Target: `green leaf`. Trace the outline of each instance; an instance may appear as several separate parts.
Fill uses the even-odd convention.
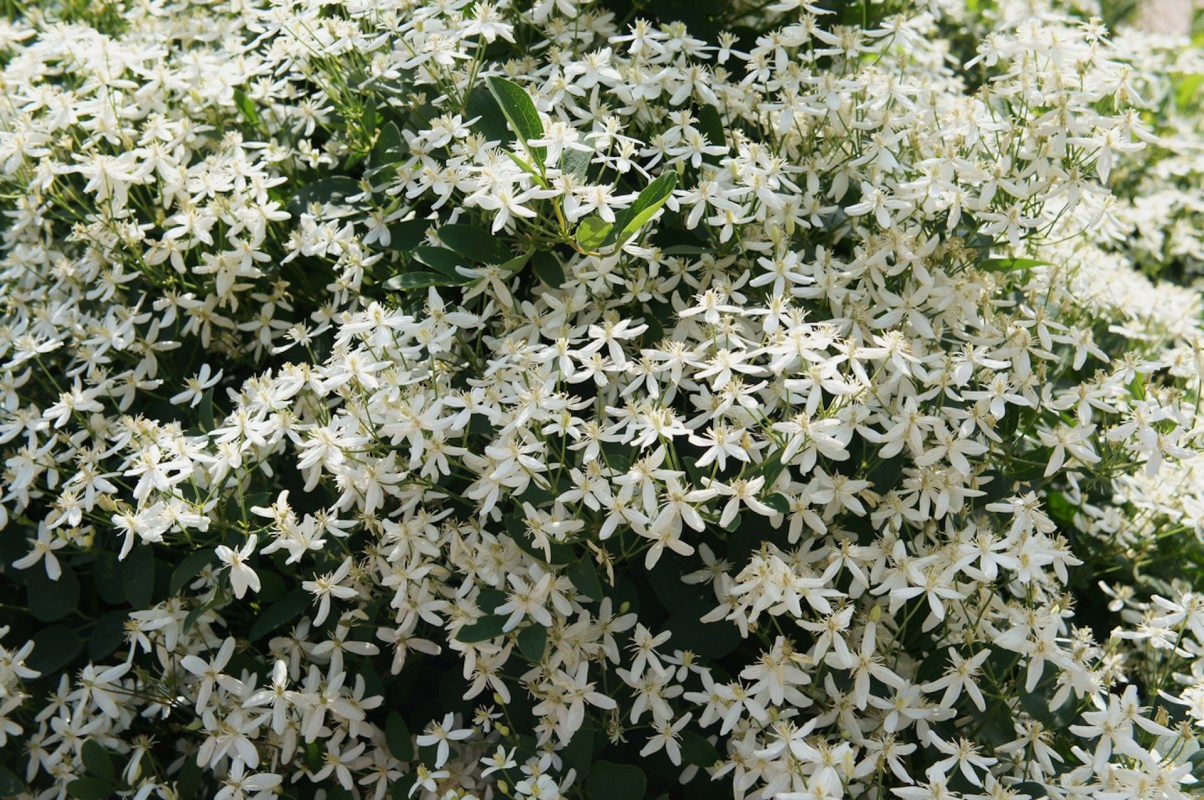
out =
[[[247,96],[244,90],[240,87],[235,87],[233,91],[234,102],[240,114],[252,127],[259,128],[261,123],[257,108],[253,100]]]
[[[706,248],[701,246],[689,245],[682,245],[672,245],[661,249],[661,253],[668,256],[687,255],[701,255],[711,251]]]
[[[429,220],[417,219],[394,223],[389,226],[390,242],[387,249],[400,252],[411,252],[425,241],[426,230],[434,224]]]
[[[770,507],[775,511],[781,514],[786,514],[790,513],[790,506],[789,501],[785,496],[780,493],[775,492],[764,499],[765,504]]]
[[[512,274],[516,273],[524,267],[531,258],[533,251],[528,251],[507,261],[499,266],[501,270]]]
[[[568,570],[568,576],[574,585],[580,592],[596,602],[600,602],[604,595],[602,586],[592,559],[587,556]]]
[[[611,235],[606,243],[621,246],[633,236],[655,215],[671,196],[677,182],[677,173],[668,172],[655,179],[641,191],[633,205],[616,216],[616,221]]]
[[[607,222],[594,214],[580,221],[577,228],[575,236],[578,244],[582,249],[588,252],[596,252],[603,244],[613,229],[613,224]]]
[[[298,212],[306,210],[311,203],[332,204],[339,204],[344,202],[347,197],[355,196],[361,194],[363,190],[357,180],[344,176],[330,176],[307,184],[297,192],[288,204],[291,210]]]
[[[704,768],[711,767],[718,761],[722,760],[722,756],[714,745],[707,738],[692,730],[684,730],[681,734],[681,752],[684,761]]]
[[[187,634],[199,618],[213,605],[213,600],[197,605],[191,608],[186,616],[182,626],[182,633]]]
[[[534,254],[532,258],[534,274],[542,281],[553,288],[558,288],[564,283],[565,277],[563,269],[555,255],[551,253],[541,251]]]
[[[312,599],[312,595],[303,589],[298,588],[290,593],[280,600],[272,605],[257,618],[252,626],[249,637],[251,641],[257,641],[267,634],[283,626],[300,616],[309,605]]]
[[[10,797],[24,792],[26,788],[24,782],[14,773],[6,767],[0,766],[0,797]]]
[[[469,644],[493,639],[503,634],[503,626],[508,618],[494,614],[487,614],[479,620],[463,627],[456,633],[455,639],[463,643]]]
[[[397,711],[391,711],[386,719],[385,730],[386,744],[394,757],[404,762],[412,761],[415,756],[413,739],[404,719]]]
[[[485,229],[463,224],[448,224],[438,230],[439,239],[455,253],[472,262],[486,264],[502,264],[512,259],[513,254],[502,239],[495,236]]]
[[[643,770],[636,766],[605,761],[597,761],[593,766],[587,784],[589,795],[593,800],[642,800],[646,790],[646,778]]]
[[[588,779],[594,760],[594,744],[595,738],[594,729],[588,716],[586,722],[576,732],[569,743],[561,752],[566,772],[570,768],[576,770],[578,782]]]
[[[91,629],[88,638],[88,656],[93,662],[98,662],[110,655],[120,647],[125,637],[125,623],[128,618],[128,612],[123,609],[111,611],[98,619]]]
[[[709,145],[726,145],[726,137],[724,124],[717,108],[709,105],[704,105],[698,111],[697,116],[699,121],[698,128],[706,137]],[[714,163],[719,163],[720,156],[704,156],[704,160]]]
[[[112,760],[107,750],[95,740],[89,739],[81,746],[81,758],[88,773],[109,783],[115,782],[115,775]]]
[[[103,552],[98,555],[94,563],[92,575],[92,581],[101,599],[106,603],[112,605],[125,605],[125,594],[121,576],[121,563],[117,560],[116,553],[110,552]]]
[[[404,153],[405,142],[396,123],[388,120],[379,130],[372,152],[372,161],[375,167],[381,167],[397,162]]]
[[[384,282],[383,288],[390,291],[397,291],[423,289],[433,286],[459,286],[468,283],[470,279],[463,277],[455,279],[440,273],[425,271],[413,271],[393,276]]]
[[[80,595],[80,585],[72,569],[64,564],[58,581],[52,581],[47,575],[43,564],[39,563],[27,571],[26,592],[28,606],[33,616],[40,622],[52,622],[64,618],[76,610]]]
[[[202,771],[195,758],[187,758],[179,773],[178,782],[178,796],[182,798],[190,798],[196,796],[201,781]]]
[[[210,387],[203,393],[201,401],[198,406],[198,420],[203,431],[207,432],[211,431],[216,427],[215,422],[214,395],[214,387]]]
[[[122,573],[127,601],[136,609],[145,609],[150,607],[153,593],[155,576],[155,560],[151,545],[137,545],[123,563]]]
[[[45,677],[52,676],[70,663],[83,648],[84,641],[73,627],[62,624],[53,624],[37,631],[33,636],[34,648],[26,663],[30,668],[38,671]]]
[[[66,788],[69,795],[78,800],[108,800],[115,795],[116,786],[111,782],[96,778],[81,778],[68,783]]]
[[[174,595],[178,593],[188,584],[209,564],[214,560],[215,556],[214,550],[206,549],[189,554],[176,566],[171,575],[169,582],[169,594]]]
[[[517,636],[517,640],[520,652],[530,661],[537,664],[542,661],[547,641],[547,630],[542,625],[533,624],[520,631]]]
[[[509,135],[507,123],[498,103],[491,91],[485,87],[478,85],[473,90],[469,96],[466,108],[466,117],[476,120],[470,125],[471,129],[485,137],[488,142],[504,142]]]
[[[545,133],[535,106],[529,95],[521,87],[509,80],[501,77],[492,76],[486,79],[486,84],[502,111],[511,129],[539,164],[543,163],[546,157],[546,147],[528,145],[529,140],[541,139]]]
[[[450,249],[430,246],[419,246],[412,249],[413,257],[418,261],[432,268],[447,277],[467,281],[464,277],[457,272],[457,267],[465,265],[463,257]]]
[[[1008,272],[1023,271],[1043,266],[1054,266],[1050,262],[1023,258],[993,258],[985,260],[979,264],[979,269],[990,272]]]
[[[561,169],[562,173],[570,175],[579,183],[588,183],[588,170],[594,153],[570,148],[566,148],[561,155]]]

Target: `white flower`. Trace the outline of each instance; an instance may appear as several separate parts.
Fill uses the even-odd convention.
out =
[[[241,599],[245,594],[248,588],[255,592],[259,592],[261,587],[258,575],[247,563],[255,551],[258,538],[256,534],[251,534],[247,541],[241,549],[234,550],[224,545],[219,545],[216,549],[217,556],[229,569],[230,579],[235,597]]]

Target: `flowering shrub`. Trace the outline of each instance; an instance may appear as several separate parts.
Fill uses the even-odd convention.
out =
[[[752,798],[1183,798],[1194,783],[1204,714],[1204,437],[1200,267],[1200,53],[1181,42],[1107,31],[1082,3],[1035,12],[1025,4],[698,3],[698,36],[662,2],[641,13],[579,0],[317,0],[142,1],[18,7],[0,24],[4,209],[0,342],[0,571],[0,797],[621,798],[694,796]]]

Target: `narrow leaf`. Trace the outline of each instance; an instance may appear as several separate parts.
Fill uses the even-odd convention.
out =
[[[606,243],[621,246],[639,231],[655,215],[671,196],[677,181],[677,173],[669,172],[658,177],[642,190],[633,205],[617,216],[614,230]]]
[[[981,270],[992,272],[1008,272],[1023,271],[1043,266],[1054,266],[1049,262],[1034,259],[1018,258],[994,258],[985,260],[978,265]]]
[[[501,77],[493,76],[486,79],[489,90],[497,101],[511,129],[540,165],[546,159],[546,148],[539,146],[530,146],[528,141],[543,138],[544,130],[534,103],[524,89],[511,81]]]

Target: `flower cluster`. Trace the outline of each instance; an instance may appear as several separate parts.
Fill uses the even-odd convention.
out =
[[[142,0],[122,6],[29,8],[0,23],[0,165],[5,223],[0,251],[0,626],[0,796],[35,798],[632,798],[690,793],[755,800],[1184,798],[1195,780],[1204,723],[1204,308],[1188,282],[1203,257],[1198,237],[1201,129],[1173,76],[1202,73],[1198,50],[1108,28],[1081,7],[802,2],[716,4],[692,24],[583,0]]]

